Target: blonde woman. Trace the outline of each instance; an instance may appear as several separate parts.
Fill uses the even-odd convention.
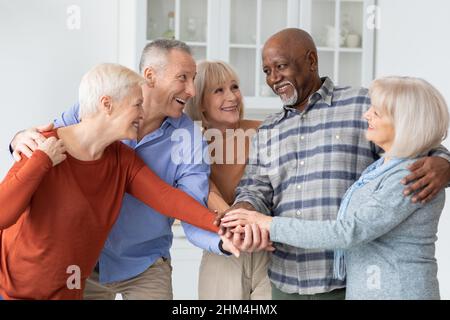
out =
[[[414,203],[402,194],[404,186],[399,181],[410,173],[407,167],[420,157],[425,156],[445,138],[449,125],[449,113],[442,95],[431,85],[422,79],[405,77],[388,77],[373,81],[370,91],[372,105],[363,117],[368,121],[367,138],[385,150],[384,156],[367,168],[358,180],[347,191],[342,201],[336,221],[311,221],[281,217],[271,217],[252,211],[230,211],[223,220],[223,226],[231,228],[241,224],[257,223],[259,227],[270,231],[271,240],[302,248],[335,249],[334,276],[339,279],[347,278],[346,299],[440,299],[437,275],[437,265],[435,257],[435,245],[439,219],[445,203],[445,191],[443,190],[429,202]]]
[[[221,212],[227,210],[234,201],[234,192],[244,172],[246,161],[248,157],[251,137],[255,134],[260,122],[243,119],[244,107],[237,74],[228,64],[218,61],[203,61],[198,64],[195,84],[197,95],[189,101],[186,107],[187,114],[195,121],[199,121],[206,139],[209,141],[211,161],[210,190],[208,201],[209,208]],[[248,253],[242,253],[239,258],[222,256],[217,255],[204,251],[199,274],[199,299],[271,299],[271,288],[267,273],[268,255],[267,251]]]

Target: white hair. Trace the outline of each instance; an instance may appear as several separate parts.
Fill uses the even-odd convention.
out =
[[[446,137],[449,125],[449,112],[445,100],[438,90],[425,80],[419,78],[391,76],[375,80],[372,84],[370,90],[372,105],[386,111],[387,114],[391,119],[395,132],[395,136],[393,144],[387,155],[393,157],[410,158],[425,155],[432,149],[438,146],[442,141]]]
[[[79,88],[80,118],[82,119],[87,116],[94,114],[98,111],[98,106],[102,96],[108,96],[117,101],[123,99],[130,89],[137,85],[144,83],[144,79],[138,74],[132,70],[118,64],[105,63],[97,65],[88,71],[82,78]]]

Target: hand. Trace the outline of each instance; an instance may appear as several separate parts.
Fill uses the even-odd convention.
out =
[[[48,131],[53,129],[53,123],[35,128],[31,128],[24,131],[18,133],[13,139],[11,143],[11,146],[13,150],[13,156],[16,162],[21,161],[21,153],[30,158],[32,154],[38,147],[38,143],[42,143],[47,139],[40,133],[43,132]]]
[[[252,252],[264,250],[269,251],[274,251],[275,249],[269,239],[269,233],[267,230],[261,229],[255,224],[248,224],[243,227],[239,225],[234,230],[232,241],[235,246],[241,251]]]
[[[240,208],[244,208],[248,210],[255,210],[255,208],[248,202],[238,202],[227,210],[224,211],[217,214],[214,223],[215,225],[220,227],[219,234],[220,235],[224,235],[228,238],[230,238],[232,234],[231,234],[230,230],[227,229],[221,226],[221,220],[225,215],[226,214],[232,210]]]
[[[240,250],[232,243],[231,239],[224,237],[226,236],[221,236],[222,244],[222,248],[227,251],[231,253],[237,258],[239,258],[240,254]]]
[[[229,211],[221,220],[222,221],[221,226],[228,228],[233,228],[239,225],[244,226],[247,224],[257,224],[260,228],[265,230],[270,231],[270,225],[272,221],[272,217],[262,214],[258,212],[244,209],[237,209]]]
[[[408,195],[416,192],[412,198],[413,203],[419,202],[424,203],[428,202],[434,198],[438,192],[442,190],[450,182],[450,162],[443,158],[439,157],[425,157],[417,161],[407,168],[413,172],[410,174],[401,181],[404,185],[411,184],[403,191],[404,195]],[[415,183],[409,184],[413,181]]]
[[[54,167],[60,163],[66,159],[66,154],[65,156],[66,149],[61,139],[57,140],[55,137],[51,137],[42,142],[43,143],[38,143],[37,150],[40,150],[44,152],[48,155],[52,162]]]

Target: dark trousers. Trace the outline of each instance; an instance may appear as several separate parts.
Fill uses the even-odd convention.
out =
[[[291,293],[293,294],[283,292],[277,288],[272,284],[272,300],[345,300],[345,292],[346,292],[345,288],[340,289],[336,289],[330,292],[321,293],[308,295],[302,295],[295,293]]]

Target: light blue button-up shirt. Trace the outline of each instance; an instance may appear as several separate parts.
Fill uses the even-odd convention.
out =
[[[108,283],[126,280],[136,276],[148,269],[160,257],[170,258],[170,248],[172,244],[173,234],[171,229],[174,219],[164,216],[141,202],[129,194],[125,194],[119,217],[109,235],[99,260],[100,283]],[[141,141],[129,140],[123,142],[135,150],[145,163],[161,178],[169,184],[182,190],[190,195],[205,205],[209,189],[208,181],[210,170],[209,165],[204,161],[200,161],[206,146],[199,129],[186,114],[179,118],[166,118],[162,124],[157,130],[146,135]],[[218,235],[198,228],[186,223],[182,223],[184,230],[189,241],[196,246],[213,253],[222,254],[218,247],[220,239]],[[79,122],[79,105],[75,104],[54,121],[56,127],[71,125]],[[195,162],[177,164],[172,161],[172,153],[182,149],[189,151],[193,150],[191,157]],[[175,130],[183,131],[190,134],[191,143],[188,147],[185,140],[171,138]],[[181,158],[186,159],[186,153]],[[181,142],[185,145],[180,148]],[[183,135],[173,135],[179,137]]]

